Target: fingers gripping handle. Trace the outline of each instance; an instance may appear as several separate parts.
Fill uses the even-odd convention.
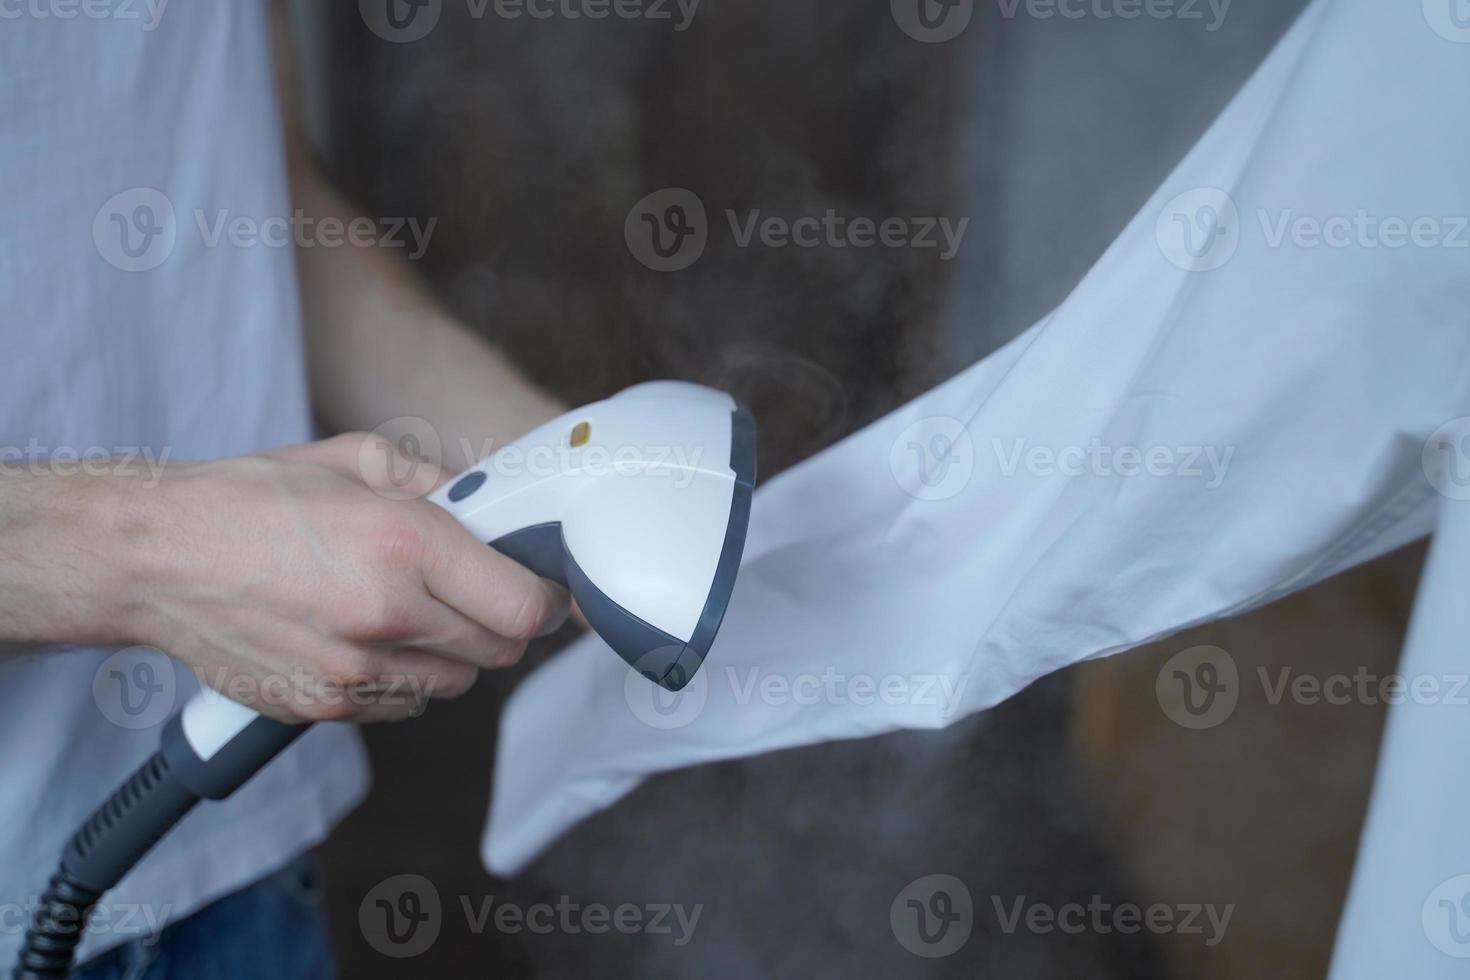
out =
[[[213,692],[201,691],[167,724],[162,737],[162,749],[181,780],[200,797],[206,799],[224,799],[303,733],[310,725],[285,725]]]
[[[652,383],[572,412],[539,428],[434,492],[427,500],[447,511],[476,538],[543,577],[567,586],[594,630],[636,670],[668,689],[679,690],[700,667],[722,619],[740,563],[755,478],[755,423],[727,394],[679,383]],[[208,798],[223,798],[303,731],[265,719],[250,710],[206,691],[191,701],[165,732],[165,749]],[[618,449],[645,448],[630,473],[594,466],[590,454],[596,448],[616,461]],[[658,446],[680,447],[685,454],[657,454]],[[565,450],[567,464],[546,466],[543,455],[558,463]],[[707,460],[700,453],[708,446],[718,450]]]

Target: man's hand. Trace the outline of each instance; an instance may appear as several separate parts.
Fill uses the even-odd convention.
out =
[[[272,717],[288,721],[400,719],[417,712],[424,697],[454,697],[470,689],[480,668],[504,667],[519,660],[529,639],[559,626],[568,612],[565,592],[477,541],[444,511],[420,498],[403,500],[404,485],[383,486],[362,462],[397,452],[385,439],[356,434],[255,456],[168,467],[155,487],[125,478],[28,478],[60,493],[55,501],[38,506],[32,526],[6,541],[0,524],[0,550],[26,539],[29,585],[12,590],[0,581],[0,640],[139,643],[158,647],[194,668],[203,682]],[[414,489],[426,495],[437,482],[437,469],[420,463]],[[416,464],[400,457],[391,461],[400,475]],[[54,539],[48,542],[34,533],[48,527]],[[74,479],[89,479],[92,485],[61,486]]]

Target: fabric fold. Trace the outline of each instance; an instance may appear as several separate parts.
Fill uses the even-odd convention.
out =
[[[1317,0],[1168,179],[1053,315],[946,383],[758,489],[743,569],[721,633],[696,681],[675,697],[628,673],[595,636],[581,640],[526,679],[504,712],[484,861],[496,873],[515,874],[574,823],[612,804],[654,772],[905,728],[937,728],[1002,701],[1044,674],[1260,604],[1408,542],[1430,530],[1436,491],[1420,455],[1430,433],[1470,411],[1470,279],[1459,219],[1470,207],[1470,133],[1451,93],[1470,91],[1470,48],[1439,36],[1415,5]]]

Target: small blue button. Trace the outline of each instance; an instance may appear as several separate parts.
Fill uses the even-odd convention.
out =
[[[487,476],[483,471],[477,471],[465,475],[451,487],[448,496],[450,502],[457,503],[468,497],[478,490],[486,482]]]

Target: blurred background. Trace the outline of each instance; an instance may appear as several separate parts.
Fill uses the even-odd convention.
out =
[[[443,0],[362,0],[361,4],[297,5],[298,45],[310,124],[327,173],[368,213],[439,221],[418,267],[446,306],[515,356],[539,382],[577,404],[653,377],[685,378],[730,389],[759,417],[761,477],[779,472],[969,365],[1059,304],[1305,6],[1300,0],[1175,3],[1170,16],[1102,17],[1096,7],[1001,2],[820,4],[770,0],[645,1],[633,17],[507,16],[505,4]],[[1422,555],[1416,547],[1250,615],[1049,678],[1000,708],[943,730],[834,744],[665,775],[579,828],[514,882],[490,877],[478,864],[499,708],[516,682],[568,637],[543,642],[519,669],[485,676],[474,693],[404,725],[368,729],[376,789],[321,852],[344,976],[649,977],[1323,977],[1372,777],[1383,706],[1276,703],[1251,682],[1229,721],[1204,731],[1181,727],[1161,709],[1154,683],[1169,656],[1200,643],[1225,648],[1243,674],[1392,672]],[[844,215],[970,218],[961,246],[949,261],[938,250],[741,247],[724,228],[724,211],[821,216],[830,208]],[[1097,895],[1111,904],[1232,907],[1224,935],[1004,930],[993,903],[1088,904]],[[488,899],[524,907],[540,902],[703,906],[690,942],[678,947],[669,935],[503,930],[476,918]],[[932,873],[958,876],[975,898],[975,930],[961,950],[938,960],[914,956],[889,927],[890,904],[909,883]],[[709,247],[677,273],[647,269],[624,242],[624,221],[640,199],[671,186],[693,191],[710,212]],[[426,877],[444,903],[439,938],[413,960],[393,959],[368,940],[359,911],[372,888],[402,873]],[[970,20],[947,40],[915,27],[917,7]],[[408,29],[382,30],[385,3]]]

